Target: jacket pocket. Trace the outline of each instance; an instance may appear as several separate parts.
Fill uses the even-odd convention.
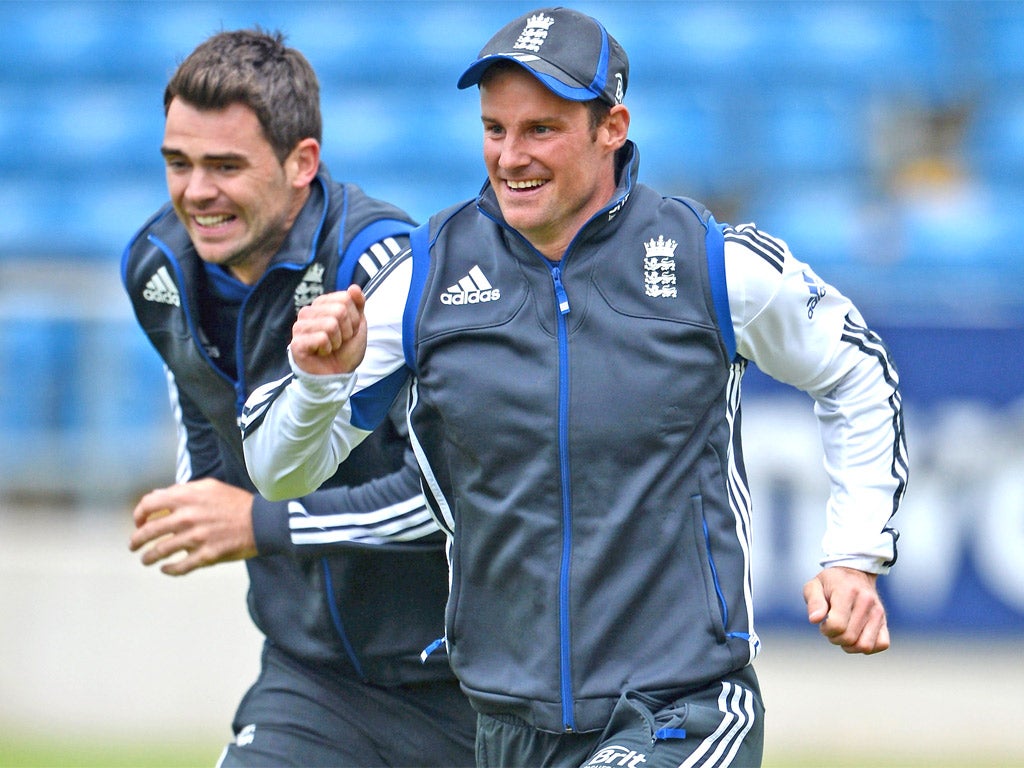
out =
[[[726,641],[726,626],[728,618],[728,609],[719,582],[703,507],[702,495],[696,494],[691,497],[691,523],[696,556],[703,582],[704,592],[710,625],[718,641],[722,643]]]

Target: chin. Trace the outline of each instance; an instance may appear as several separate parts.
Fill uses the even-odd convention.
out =
[[[535,208],[532,204],[506,198],[505,200],[499,199],[500,208],[507,223],[518,230],[527,230],[535,227],[537,223],[535,220]]]
[[[224,266],[231,262],[233,251],[221,248],[203,248],[197,247],[196,251],[201,260],[209,264]]]

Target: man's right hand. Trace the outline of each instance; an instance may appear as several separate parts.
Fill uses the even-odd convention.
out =
[[[142,497],[133,512],[136,529],[129,540],[130,551],[143,551],[141,561],[148,566],[164,561],[160,571],[178,577],[201,567],[253,557],[258,554],[254,535],[252,517],[252,493],[212,478],[198,480],[154,490]],[[170,560],[174,555],[182,555],[179,559]]]
[[[332,374],[349,373],[355,370],[362,360],[366,350],[367,326],[364,314],[365,298],[359,286],[353,285],[346,290],[321,295],[310,304],[300,309],[292,330],[292,340],[289,347],[295,364],[303,371],[310,374]]]

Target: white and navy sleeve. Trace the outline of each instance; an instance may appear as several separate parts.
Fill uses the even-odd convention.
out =
[[[403,316],[411,282],[412,259],[406,253],[386,264],[366,288],[367,350],[359,369],[351,374],[314,376],[301,371],[291,358],[292,374],[258,388],[248,398],[240,421],[246,465],[252,480],[263,496],[271,500],[299,498],[311,493],[332,476],[354,447],[371,433],[376,424],[366,420],[361,414],[385,414],[394,398],[396,389],[404,383]]]
[[[786,244],[749,224],[724,228],[726,279],[737,352],[771,377],[807,392],[814,400],[824,448],[824,464],[831,488],[823,546],[822,566],[842,565],[874,573],[885,573],[895,561],[897,532],[890,525],[905,492],[908,466],[898,375],[884,343],[866,324],[852,302],[791,254]]]
[[[253,499],[253,526],[258,551],[262,554],[285,554],[295,556],[317,556],[353,546],[376,546],[386,544],[437,544],[444,538],[426,506],[421,490],[419,471],[411,450],[406,451],[405,464],[397,470],[357,486],[321,489],[299,499],[271,502],[258,495]]]

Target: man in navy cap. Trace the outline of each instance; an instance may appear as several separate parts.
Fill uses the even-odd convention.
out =
[[[889,523],[901,503],[908,472],[898,378],[885,346],[847,298],[791,253],[784,242],[748,225],[724,226],[694,200],[667,198],[638,182],[638,149],[628,138],[628,62],[623,50],[596,19],[560,7],[529,12],[498,31],[459,80],[460,88],[479,85],[487,182],[479,196],[435,215],[411,236],[411,248],[368,286],[324,295],[299,313],[290,343],[292,374],[252,394],[242,421],[247,466],[257,486],[269,497],[295,496],[332,474],[407,380],[409,423],[428,501],[450,541],[451,590],[446,613],[446,641],[453,667],[476,710],[478,766],[756,766],[761,763],[764,709],[752,664],[761,646],[752,621],[751,508],[740,443],[740,382],[748,362],[813,397],[831,486],[821,571],[804,586],[809,620],[846,652],[871,654],[887,649],[890,635],[875,580],[895,562],[897,533]]]

